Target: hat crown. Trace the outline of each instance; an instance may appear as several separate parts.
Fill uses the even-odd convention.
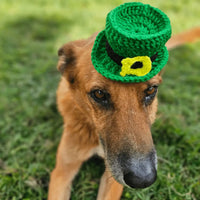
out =
[[[120,55],[125,57],[144,56],[151,56],[155,54],[159,50],[163,48],[165,44],[171,36],[171,28],[169,18],[160,10],[149,5],[136,2],[132,2],[130,3],[126,3],[114,9],[107,15],[106,22],[105,34],[108,42],[112,48],[114,52]]]
[[[158,9],[146,4],[131,2],[133,3],[125,3],[114,9],[107,15],[105,29],[98,34],[95,40],[91,55],[91,60],[96,70],[102,75],[112,80],[131,83],[147,81],[160,72],[167,62],[168,58],[168,52],[165,44],[171,35],[171,28],[169,19],[163,12]],[[137,63],[141,64],[135,68],[132,66]]]

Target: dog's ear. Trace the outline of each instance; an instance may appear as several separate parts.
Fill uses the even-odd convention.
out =
[[[161,77],[162,77],[165,71],[165,68],[164,68],[157,74]]]
[[[59,60],[57,66],[57,68],[66,79],[71,83],[75,82],[74,81],[75,75],[75,71],[77,59],[77,45],[76,47],[75,42],[71,42],[62,46],[58,51]]]
[[[78,59],[83,52],[84,52],[84,48],[88,48],[88,45],[92,44],[94,41],[98,33],[96,33],[87,39],[79,40],[71,42],[68,43],[62,46],[58,51],[59,60],[57,66],[57,68],[66,79],[72,84],[75,82],[76,78],[76,71]]]

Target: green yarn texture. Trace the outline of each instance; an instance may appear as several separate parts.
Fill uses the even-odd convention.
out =
[[[171,36],[171,27],[169,17],[160,10],[149,5],[136,2],[132,2],[130,3],[126,3],[119,6],[114,9],[107,15],[106,22],[106,26],[104,30],[100,32],[96,38],[95,42],[93,47],[91,56],[92,62],[96,70],[104,76],[108,78],[116,81],[127,82],[143,82],[148,80],[160,72],[163,67],[164,67],[168,60],[168,53],[167,48],[164,46]],[[147,56],[151,57],[157,53],[158,55],[156,59],[152,64],[152,68],[150,72],[144,76],[127,75],[123,77],[120,76],[121,66],[114,62],[108,55],[106,49],[106,40],[116,54],[125,58],[130,57],[130,58],[138,56]]]

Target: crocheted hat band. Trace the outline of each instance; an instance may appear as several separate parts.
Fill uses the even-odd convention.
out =
[[[117,64],[121,66],[122,66],[122,65],[121,61],[126,58],[122,56],[121,56],[114,52],[108,41],[106,39],[106,50],[109,57]],[[140,68],[142,67],[141,62],[135,62],[133,66],[131,67],[135,69]],[[158,55],[158,53],[154,54],[154,55],[150,57],[151,62],[155,61]]]

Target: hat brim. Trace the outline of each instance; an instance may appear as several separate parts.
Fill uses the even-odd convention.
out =
[[[120,76],[121,66],[115,63],[108,55],[106,49],[106,39],[105,32],[103,29],[97,36],[93,47],[91,56],[93,65],[97,71],[107,78],[112,80],[124,82],[144,82],[150,79],[161,71],[161,70],[166,64],[168,60],[168,52],[166,47],[165,46],[160,50],[156,52],[158,55],[156,59],[152,64],[152,68],[150,72],[144,76],[127,75],[124,77]]]

